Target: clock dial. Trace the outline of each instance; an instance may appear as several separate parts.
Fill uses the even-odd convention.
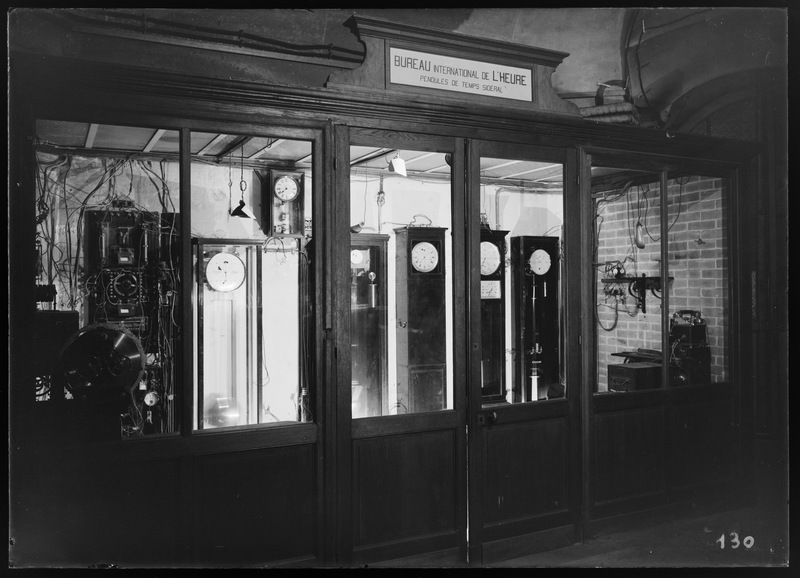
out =
[[[529,259],[529,266],[531,270],[534,273],[538,275],[543,275],[549,271],[551,264],[551,260],[549,254],[544,249],[538,249],[534,251]]]
[[[435,269],[439,260],[439,253],[435,246],[428,242],[424,241],[418,243],[412,248],[411,257],[412,266],[418,271],[423,272],[429,272]]]
[[[502,297],[501,281],[499,280],[481,280],[481,299],[501,299]]]
[[[275,196],[282,201],[286,202],[294,200],[297,196],[299,192],[299,187],[297,181],[292,177],[284,175],[280,177],[275,181],[273,189]]]
[[[234,254],[226,253],[217,253],[209,259],[205,269],[205,277],[208,284],[213,290],[220,291],[232,291],[239,288],[245,280],[245,266],[241,259]]]
[[[497,245],[487,241],[483,241],[480,245],[480,269],[481,275],[490,275],[496,272],[500,266],[501,262],[501,256],[500,251]]]
[[[157,405],[159,398],[158,394],[154,391],[149,391],[145,396],[143,401],[146,405],[151,407]]]
[[[352,265],[358,265],[362,263],[364,259],[362,251],[358,250],[351,250],[350,256],[350,260]]]

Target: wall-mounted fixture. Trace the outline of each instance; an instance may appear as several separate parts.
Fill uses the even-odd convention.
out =
[[[643,230],[643,226],[641,222],[642,221],[638,221],[635,228],[635,235],[634,240],[635,244],[638,249],[645,249],[645,244]]]
[[[652,277],[642,274],[642,277],[625,277],[605,278],[601,280],[605,284],[627,284],[629,294],[636,298],[642,313],[646,313],[646,296],[648,289],[654,297],[661,299],[661,295],[663,290],[661,277]],[[673,277],[669,276],[668,282],[672,281]]]

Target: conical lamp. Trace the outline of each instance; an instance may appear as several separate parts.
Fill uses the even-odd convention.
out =
[[[244,200],[240,200],[237,208],[233,209],[229,215],[242,218],[253,218],[248,214],[243,210],[246,205]]]

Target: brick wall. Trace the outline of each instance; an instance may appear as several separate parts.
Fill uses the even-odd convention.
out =
[[[598,204],[599,232],[597,250],[597,326],[598,346],[597,391],[607,391],[607,364],[623,362],[623,358],[611,354],[643,348],[661,351],[661,327],[662,301],[648,291],[646,297],[646,312],[642,311],[634,297],[628,293],[628,284],[602,284],[601,279],[607,276],[603,262],[622,261],[627,276],[661,276],[660,201],[657,184],[642,187],[632,187],[626,196]],[[690,177],[668,182],[668,236],[669,276],[674,278],[669,287],[669,316],[683,309],[699,311],[706,323],[706,332],[711,351],[711,380],[715,382],[727,380],[727,351],[725,343],[728,305],[728,274],[726,242],[725,192],[723,180],[704,177]],[[633,241],[636,224],[640,221],[645,228],[645,249],[635,248]],[[623,293],[609,297],[603,290],[608,289]]]

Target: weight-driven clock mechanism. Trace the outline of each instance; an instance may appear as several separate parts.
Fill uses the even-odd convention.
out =
[[[270,170],[268,184],[269,190],[265,192],[262,204],[264,221],[268,230],[267,235],[275,237],[304,237],[304,186],[305,182],[304,173],[295,171]]]
[[[508,231],[493,231],[487,228],[481,229],[480,257],[481,317],[482,353],[481,362],[481,389],[483,402],[503,401],[505,397],[505,326],[505,314],[506,292],[505,278],[506,272],[506,238]]]
[[[404,227],[395,229],[396,249],[397,378],[397,413],[413,413],[440,410],[446,408],[446,334],[444,240],[445,229],[434,227]]]
[[[559,325],[559,257],[557,237],[522,236],[511,238],[512,283],[513,299],[512,331],[515,344],[514,385],[515,401],[532,401],[563,396],[559,373],[560,346]]]

